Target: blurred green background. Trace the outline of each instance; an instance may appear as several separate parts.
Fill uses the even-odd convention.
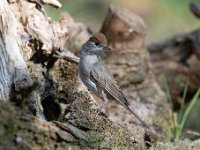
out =
[[[55,20],[59,19],[59,14],[64,11],[69,12],[72,17],[77,21],[82,22],[91,28],[95,32],[99,30],[104,19],[107,13],[108,8],[111,3],[117,4],[122,7],[128,8],[142,17],[146,23],[148,28],[147,43],[168,37],[174,34],[186,32],[190,31],[196,28],[200,25],[200,21],[196,18],[190,12],[189,5],[191,1],[189,0],[60,0],[63,6],[59,9],[55,9],[51,7],[46,7],[47,12],[49,16]],[[200,0],[196,0],[196,2],[200,2]],[[195,2],[195,0],[192,1]]]
[[[51,7],[47,6],[46,7],[47,14],[54,20],[58,20],[60,13],[65,11],[69,12],[72,17],[78,22],[82,22],[91,28],[95,32],[99,31],[102,23],[107,13],[108,8],[111,3],[117,4],[121,7],[124,7],[129,9],[141,16],[147,25],[148,31],[146,43],[149,43],[172,36],[176,34],[181,33],[188,32],[195,29],[199,27],[200,21],[191,13],[189,8],[190,0],[60,0],[63,6],[59,9],[55,9]],[[200,131],[200,121],[198,120],[200,115],[200,101],[195,107],[187,120],[186,127],[191,129]],[[200,2],[200,0],[193,0],[193,2]]]

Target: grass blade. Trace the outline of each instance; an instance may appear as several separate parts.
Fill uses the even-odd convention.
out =
[[[192,109],[192,108],[195,104],[199,97],[200,93],[200,87],[193,97],[185,111],[182,118],[180,126],[180,132],[182,132],[182,130],[185,124],[187,118]]]
[[[180,111],[178,115],[178,124],[181,124],[182,116],[183,118],[184,106],[186,97],[188,89],[188,82],[187,82],[184,88],[183,94],[182,98],[183,102],[181,106]]]

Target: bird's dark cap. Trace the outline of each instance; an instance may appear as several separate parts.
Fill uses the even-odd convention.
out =
[[[100,33],[96,33],[91,37],[90,37],[89,41],[95,42],[96,43],[103,44],[107,45],[107,40],[104,34]]]

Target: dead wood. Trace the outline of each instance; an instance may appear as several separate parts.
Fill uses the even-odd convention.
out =
[[[200,44],[200,29],[196,29],[196,30],[184,34],[176,35],[168,39],[147,45],[147,48],[150,53],[150,56],[152,63],[153,68],[152,69],[156,76],[157,80],[160,84],[162,87],[163,85],[163,76],[162,71],[166,71],[168,75],[169,81],[169,88],[172,94],[172,98],[174,105],[174,109],[178,109],[182,103],[182,95],[184,87],[188,84],[188,88],[186,101],[190,100],[198,88],[199,88],[200,82],[199,77],[200,79],[199,73],[200,53],[200,48],[199,50]]]
[[[110,8],[109,8],[107,16],[105,20],[101,29],[101,33],[102,31],[106,36],[108,39],[108,43],[120,49],[121,46],[122,49],[132,47],[139,48],[144,44],[144,38],[146,35],[146,26],[141,18],[135,14],[128,10],[119,11],[121,10],[112,4]]]
[[[58,55],[55,55],[55,57],[63,59],[70,62],[78,64],[79,62],[79,58],[78,57],[74,55],[75,54],[69,51],[65,51],[61,52],[57,51],[55,53]]]
[[[8,5],[7,1],[3,0],[0,4],[0,9],[1,13],[0,18],[0,37],[1,35],[0,44],[0,78],[0,100],[3,101],[8,101],[17,100],[19,104],[23,103],[23,99],[25,99],[29,101],[29,106],[34,112],[36,108],[37,109],[35,106],[37,102],[37,99],[34,92],[31,90],[29,90],[33,88],[33,82],[32,80],[26,64],[20,52],[21,48],[19,44],[19,39],[17,31],[17,21],[13,13],[10,9]]]

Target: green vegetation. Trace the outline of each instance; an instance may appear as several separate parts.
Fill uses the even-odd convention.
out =
[[[56,10],[57,9],[53,9],[49,6],[46,6],[45,8],[49,16],[50,16],[55,20],[57,20],[59,17],[60,13],[64,12],[68,12],[76,21],[78,21],[82,22],[87,25],[95,31],[98,31],[107,13],[110,3],[116,3],[116,0],[100,0],[102,1],[96,0],[72,0],[74,1],[68,0],[60,0],[63,6],[60,8]]]
[[[188,88],[188,84],[186,84],[184,90],[182,98],[183,102],[181,106],[180,111],[176,113],[173,110],[173,104],[169,88],[168,83],[168,78],[166,72],[165,72],[163,76],[163,80],[164,86],[166,92],[167,98],[168,99],[170,104],[171,104],[171,110],[172,110],[170,115],[171,115],[173,122],[173,138],[171,139],[180,139],[184,127],[189,114],[191,111],[193,107],[196,103],[200,96],[200,87],[194,95],[192,99],[190,101],[188,105],[185,104],[185,101]]]
[[[128,6],[133,11],[140,15],[146,23],[148,28],[147,43],[148,43],[169,37],[179,33],[187,32],[197,28],[199,25],[199,20],[195,18],[193,14],[190,12],[189,5],[191,1],[187,0],[183,0],[179,1],[175,0],[148,0],[151,2],[147,2],[146,0],[137,1],[139,0],[126,1],[112,0],[81,0],[60,0],[63,6],[57,10],[47,6],[46,10],[49,16],[56,20],[59,18],[59,14],[65,11],[69,12],[72,17],[76,20],[82,22],[90,27],[94,31],[98,31],[107,13],[108,8],[111,3],[119,4],[121,7]],[[131,6],[136,6],[132,9]],[[137,10],[134,9],[137,5]]]
[[[183,0],[179,1],[173,0],[155,0],[151,2],[154,3],[153,6],[151,13],[147,16],[146,20],[148,27],[149,31],[148,38],[147,42],[149,43],[153,41],[157,41],[158,40],[167,38],[179,33],[189,32],[190,31],[195,29],[200,26],[199,25],[199,20],[195,18],[193,14],[190,11],[189,5],[191,1],[189,0]]]
[[[7,120],[6,124],[4,126],[5,130],[4,137],[3,135],[4,140],[10,140],[14,138],[14,133],[16,132],[18,124],[17,126],[17,120],[13,119],[15,118],[10,118],[10,120]]]

